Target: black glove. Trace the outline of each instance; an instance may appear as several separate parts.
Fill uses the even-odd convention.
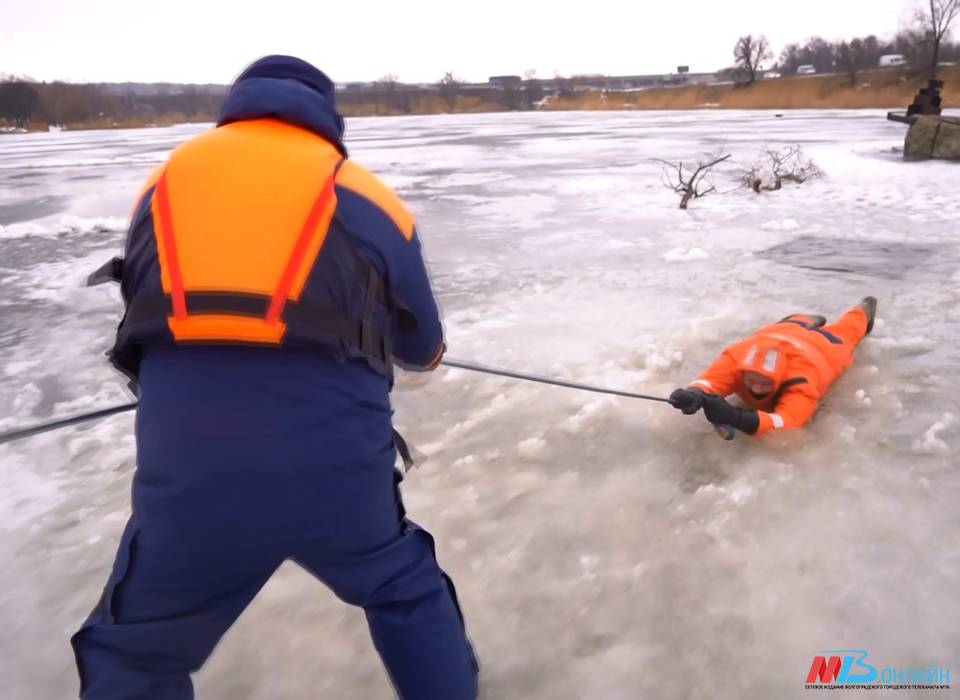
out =
[[[703,395],[703,413],[709,422],[719,425],[727,425],[752,435],[756,432],[759,426],[759,417],[756,411],[732,406],[724,398],[713,395]]]
[[[686,389],[677,389],[670,395],[669,400],[672,406],[679,409],[686,415],[690,415],[694,414],[700,409],[704,402],[705,394],[701,391],[697,389],[690,390]]]

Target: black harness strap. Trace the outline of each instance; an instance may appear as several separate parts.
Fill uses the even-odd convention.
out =
[[[290,301],[285,307],[283,315],[284,323],[297,328],[298,334],[312,337],[320,335],[335,337],[361,349],[362,330],[360,324],[351,320],[337,310],[305,302]],[[225,315],[264,318],[272,298],[264,295],[238,293],[186,292],[187,312],[192,315]],[[165,320],[173,312],[171,297],[165,296],[136,297],[129,306],[125,322],[131,324]]]
[[[787,320],[779,322],[781,323],[790,323],[799,325],[809,331],[815,332],[820,334],[833,344],[843,344],[842,340],[833,334],[818,327],[802,321],[793,319],[794,320]]]
[[[121,282],[123,274],[124,259],[121,257],[114,257],[88,276],[85,286],[95,286],[106,283],[113,282]]]
[[[775,410],[785,392],[791,387],[803,384],[808,382],[807,378],[803,377],[796,377],[787,380],[782,383],[774,395],[770,398],[770,404],[771,410]]]
[[[404,465],[404,472],[408,471],[414,467],[415,463],[408,445],[400,433],[394,428],[392,428],[392,436],[395,447]]]

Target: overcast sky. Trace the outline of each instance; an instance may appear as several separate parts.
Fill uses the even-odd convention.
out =
[[[732,47],[741,33],[767,34],[777,55],[784,45],[817,34],[832,40],[871,33],[889,37],[903,25],[915,0],[581,0],[577,2],[527,0],[460,2],[453,0],[340,0],[336,2],[288,0],[246,1],[166,0],[144,3],[133,0],[4,0],[0,16],[0,73],[27,75],[39,80],[112,81],[229,82],[251,59],[270,53],[291,53],[315,63],[338,81],[371,80],[391,72],[408,82],[435,81],[446,71],[476,82],[496,74],[519,74],[535,68],[542,77],[583,73],[628,74],[670,72],[679,64],[689,64],[693,71],[710,71],[732,64]]]

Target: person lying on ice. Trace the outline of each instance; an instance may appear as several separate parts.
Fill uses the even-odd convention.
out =
[[[671,404],[687,415],[692,415],[702,408],[708,421],[716,425],[727,425],[753,436],[776,430],[800,427],[810,419],[829,387],[852,364],[854,351],[860,341],[872,331],[878,300],[868,296],[830,326],[822,316],[794,314],[759,330],[750,337],[728,346],[686,389],[677,389],[670,396]],[[732,406],[724,397],[735,394],[744,402],[745,407]]]

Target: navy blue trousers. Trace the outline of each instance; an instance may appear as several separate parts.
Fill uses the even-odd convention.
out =
[[[219,640],[283,561],[292,559],[313,574],[346,603],[364,608],[373,642],[401,699],[474,699],[477,692],[477,668],[452,582],[438,566],[432,536],[405,517],[398,487],[387,402],[355,401],[351,393],[329,388],[329,367],[296,355],[281,367],[262,366],[260,351],[199,348],[193,353],[162,354],[143,363],[137,425],[138,460],[133,489],[133,513],[122,536],[113,569],[98,605],[72,640],[81,680],[81,697],[90,700],[185,700],[194,697],[190,674],[201,667]],[[359,367],[351,391],[372,380],[370,371]],[[297,378],[298,385],[283,384],[289,369]],[[255,380],[236,380],[256,368]]]

